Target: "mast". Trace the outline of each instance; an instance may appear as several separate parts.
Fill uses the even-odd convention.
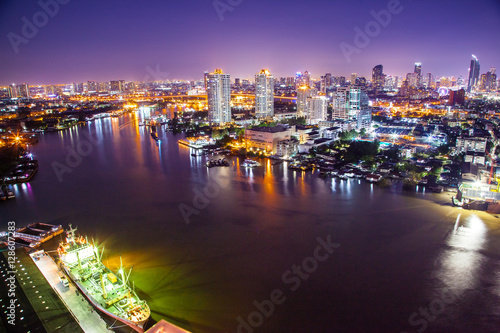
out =
[[[122,258],[120,255],[120,267],[119,271],[121,275],[122,281],[122,286],[125,287],[126,283],[124,273],[122,262]]]
[[[103,293],[103,298],[106,299],[107,299],[107,294],[104,281],[103,276],[101,271],[100,276],[100,280]]]

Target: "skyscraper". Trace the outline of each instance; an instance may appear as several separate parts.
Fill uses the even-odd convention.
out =
[[[333,102],[333,109],[332,118],[335,119],[356,120],[358,128],[368,128],[371,122],[371,111],[369,104],[368,95],[363,87],[355,86],[349,87],[338,87]]]
[[[316,88],[312,88],[304,85],[304,86],[299,87],[297,90],[297,116],[300,117],[307,117],[309,112],[308,109],[308,98],[313,97],[311,96],[316,96],[318,92]]]
[[[8,89],[9,93],[9,97],[12,98],[16,98],[18,97],[18,93],[17,86],[15,84],[11,84],[13,85],[10,85]]]
[[[475,55],[472,55],[473,59],[471,61],[469,72],[469,76],[467,90],[470,93],[472,90],[472,88],[476,87],[479,81],[479,77],[480,67],[479,61]]]
[[[414,71],[416,79],[416,87],[418,87],[419,88],[422,84],[422,65],[420,62],[416,62],[415,64]]]
[[[204,84],[205,90],[207,89],[208,79],[208,75],[211,74],[207,71],[205,71],[204,74]]]
[[[326,120],[327,116],[327,100],[326,96],[322,95],[314,95],[316,96],[311,96],[307,98],[306,108],[306,112],[305,116],[308,124],[313,125],[318,124],[319,120],[320,121]]]
[[[383,89],[384,85],[383,65],[378,65],[373,68],[372,73],[372,85],[374,90],[379,91]]]
[[[259,73],[255,75],[255,116],[258,118],[266,118],[274,116],[274,78],[267,69],[262,69]]]
[[[215,69],[215,72],[207,74],[207,94],[209,118],[210,123],[222,124],[231,122],[231,97],[230,74],[224,74],[221,69]]]
[[[326,94],[327,88],[331,86],[332,84],[332,77],[331,73],[327,73],[323,76],[321,76],[320,89],[321,92],[325,94]]]
[[[346,120],[349,119],[349,105],[350,91],[350,87],[337,87],[336,93],[334,95],[333,102],[333,106],[332,119],[342,119]]]

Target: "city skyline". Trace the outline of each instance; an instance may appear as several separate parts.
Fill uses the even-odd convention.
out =
[[[221,68],[233,77],[251,78],[259,68],[268,68],[275,77],[292,76],[299,71],[309,71],[315,79],[326,73],[347,77],[352,73],[369,78],[373,66],[383,64],[386,74],[402,76],[412,71],[412,64],[422,62],[422,73],[432,73],[439,76],[467,76],[471,53],[480,59],[483,68],[498,67],[500,46],[491,42],[500,27],[500,5],[492,0],[475,3],[472,10],[482,15],[483,29],[479,33],[470,19],[472,2],[455,3],[452,16],[446,4],[401,1],[392,15],[384,21],[383,15],[396,0],[371,2],[359,1],[338,4],[287,2],[264,2],[222,1],[206,2],[198,1],[193,4],[153,2],[147,5],[130,2],[84,2],[46,0],[44,8],[36,2],[29,4],[7,1],[0,5],[1,62],[10,65],[0,67],[0,85],[26,82],[32,84],[58,84],[74,82],[122,80],[131,81],[153,81],[156,73],[163,79],[198,79],[206,69]],[[363,44],[356,40],[356,27],[369,32],[368,42]],[[23,26],[37,21],[39,26],[31,35],[23,33]],[[349,45],[357,49],[350,54],[343,52],[342,45]],[[381,23],[370,33],[370,23],[376,22],[374,17],[379,17]],[[305,24],[295,24],[298,14]],[[256,29],[253,22],[259,23]]]

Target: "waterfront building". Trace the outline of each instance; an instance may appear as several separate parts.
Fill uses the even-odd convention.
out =
[[[467,91],[469,94],[472,90],[472,89],[476,87],[479,81],[480,64],[478,58],[474,55],[472,55],[473,59],[471,61],[470,65],[468,82]]]
[[[210,124],[218,124],[220,125],[231,122],[231,97],[230,74],[224,74],[221,69],[215,69],[215,72],[207,74],[207,93],[209,120]]]
[[[277,155],[286,159],[292,156],[298,152],[299,143],[298,140],[293,137],[289,139],[282,140],[277,142],[276,155]]]
[[[255,114],[256,118],[269,118],[274,116],[274,78],[267,69],[262,69],[259,73],[255,75]]]
[[[247,145],[247,149],[256,149],[263,150],[269,153],[275,154],[277,153],[278,143],[279,141],[288,140],[291,138],[291,129],[287,128],[283,126],[278,126],[274,127],[257,127],[245,130],[245,141]]]

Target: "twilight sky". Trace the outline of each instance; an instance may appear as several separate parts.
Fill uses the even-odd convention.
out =
[[[402,75],[413,70],[413,62],[423,62],[422,72],[442,76],[466,76],[472,53],[479,58],[482,73],[493,67],[500,69],[500,0],[401,0],[385,27],[370,23],[374,18],[370,12],[386,10],[394,0],[197,0],[58,0],[61,4],[56,12],[53,5],[48,7],[53,17],[46,15],[37,0],[0,0],[0,85],[25,82],[32,85],[115,80],[152,80],[156,70],[160,79],[201,79],[204,71],[219,68],[235,77],[250,78],[262,68],[269,68],[275,76],[293,76],[295,72],[308,70],[315,78],[327,72],[348,76],[353,72],[371,78],[371,68],[378,64],[383,64],[385,74]],[[358,44],[357,53],[350,54],[350,62],[340,48],[341,42],[355,47],[355,26],[364,30],[367,24],[372,28],[367,45]],[[38,22],[38,31],[30,31],[27,26]],[[41,0],[40,3],[54,3],[56,0]],[[219,4],[219,13],[213,4]]]

